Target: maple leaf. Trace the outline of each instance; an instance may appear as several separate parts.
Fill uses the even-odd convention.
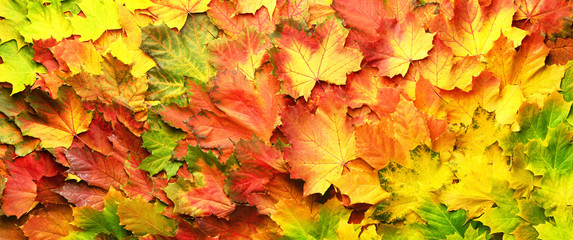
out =
[[[435,202],[431,199],[425,199],[425,200],[417,212],[420,216],[420,217],[426,221],[426,225],[419,226],[426,238],[442,239],[446,237],[449,239],[472,239],[470,238],[465,238],[467,234],[477,230],[476,235],[488,234],[484,227],[475,228],[470,224],[466,223],[465,212],[462,210],[451,212],[447,212],[445,206]],[[486,239],[484,235],[484,239]]]
[[[72,26],[69,20],[65,18],[62,10],[60,1],[55,1],[47,6],[38,1],[28,2],[27,9],[28,9],[27,18],[29,19],[29,23],[18,26],[20,32],[27,42],[32,42],[32,40],[45,39],[53,38],[58,41],[68,37],[72,34]]]
[[[485,213],[480,217],[476,220],[481,222],[490,227],[492,233],[501,232],[509,234],[515,230],[522,220],[517,214],[519,211],[518,205],[516,200],[512,198],[513,193],[506,184],[497,183],[497,186],[492,186],[492,195],[495,199],[497,207],[493,208]]]
[[[251,80],[255,78],[255,70],[260,67],[267,55],[266,49],[270,48],[270,44],[264,36],[249,28],[244,32],[238,35],[233,39],[222,38],[214,40],[209,43],[209,49],[210,59],[218,69],[233,69],[239,71]]]
[[[180,178],[176,183],[169,183],[165,190],[169,199],[175,204],[174,212],[185,214],[195,217],[203,217],[213,215],[220,217],[227,217],[235,208],[235,204],[231,202],[224,192],[224,178],[223,173],[218,170],[215,166],[209,166],[205,157],[202,157],[194,163],[200,170],[192,173],[192,179]],[[210,161],[218,163],[216,158]]]
[[[331,199],[323,205],[319,205],[310,201],[306,201],[298,203],[290,198],[285,200],[280,200],[277,206],[277,212],[270,216],[281,228],[284,232],[284,237],[287,239],[335,239],[339,235],[335,232],[341,221],[346,221],[350,214],[349,210],[345,209],[337,200]]]
[[[547,222],[534,227],[539,233],[539,238],[545,239],[549,239],[556,238],[554,239],[565,238],[570,237],[572,233],[571,230],[571,216],[572,210],[569,206],[567,207],[562,207],[556,210],[554,215],[555,223]]]
[[[501,37],[495,44],[500,48],[494,48],[485,56],[488,60],[488,70],[492,72],[496,77],[500,78],[502,87],[513,84],[519,85],[524,95],[528,102],[533,102],[542,105],[543,97],[557,89],[566,69],[565,66],[553,65],[545,65],[545,60],[550,50],[544,45],[542,37],[536,32],[523,39],[523,43],[518,52],[514,50],[507,38]]]
[[[251,139],[253,135],[251,130],[226,117],[222,117],[207,111],[203,111],[190,118],[187,122],[197,140],[199,146],[206,149],[215,149],[219,151],[220,155],[220,161],[224,163],[232,153],[233,142],[242,139]]]
[[[400,99],[400,88],[395,86],[395,82],[386,77],[377,76],[378,71],[376,69],[369,67],[365,67],[360,71],[349,75],[346,89],[346,93],[348,101],[348,105],[353,108],[358,108],[364,105],[368,105],[375,112],[380,116],[382,116],[394,112]]]
[[[102,210],[104,207],[103,197],[107,194],[104,190],[98,187],[89,186],[84,182],[74,183],[76,182],[66,182],[62,187],[52,190],[55,192],[66,198],[69,202],[74,204],[76,207],[80,207],[89,206],[97,210]]]
[[[383,216],[391,221],[395,219],[402,218],[416,211],[422,203],[419,198],[424,196],[430,191],[434,191],[441,188],[444,184],[452,179],[452,173],[445,165],[440,162],[440,155],[432,151],[426,147],[418,147],[410,152],[413,170],[392,164],[381,170],[380,177],[381,186],[393,195],[388,202],[379,204],[382,208],[377,209],[378,214]]]
[[[422,59],[428,57],[428,51],[432,49],[432,40],[435,34],[426,33],[423,28],[417,23],[414,15],[410,14],[403,23],[399,23],[394,19],[382,19],[378,31],[378,41],[365,44],[361,47],[367,61],[373,66],[377,67],[379,71],[379,75],[384,76],[392,77],[399,74],[405,76],[412,61]]]
[[[196,14],[188,18],[186,24],[181,30],[180,34],[173,32],[167,25],[149,26],[142,29],[144,35],[141,45],[141,49],[151,56],[157,63],[160,68],[174,75],[181,75],[191,77],[196,81],[204,85],[207,84],[210,78],[215,75],[216,70],[209,64],[207,43],[212,40],[218,35],[216,27],[210,23],[209,19],[206,15]]]
[[[338,0],[334,0],[332,6],[348,24],[350,26],[374,38],[377,37],[377,29],[381,22],[381,18],[387,17],[383,15],[385,8],[385,4],[387,2],[368,0],[352,1]],[[405,3],[408,1],[397,1],[400,2]]]
[[[76,74],[83,70],[90,74],[99,75],[101,72],[101,63],[103,60],[101,56],[97,51],[93,44],[86,42],[81,42],[77,39],[67,40],[69,39],[65,39],[50,48],[55,58],[61,66],[65,66],[71,70],[72,74]]]
[[[550,36],[559,33],[565,25],[569,16],[570,16],[573,10],[573,6],[570,2],[561,0],[552,1],[548,0],[519,0],[514,3],[517,7],[517,11],[513,18],[514,22],[514,26],[518,26],[522,29],[532,32],[539,30],[544,33]]]
[[[318,107],[315,114],[310,113],[301,103],[291,107],[287,107],[282,116],[284,125],[280,128],[286,136],[291,146],[285,149],[285,158],[291,167],[291,177],[305,180],[304,196],[314,193],[324,193],[332,182],[340,178],[344,166],[347,162],[356,158],[357,154],[356,142],[350,121],[346,117],[346,107],[335,91],[327,91],[325,98]]]
[[[264,6],[269,12],[269,15],[272,16],[274,12],[276,4],[276,0],[239,0],[241,1],[237,1],[237,9],[239,13],[253,13],[253,14],[259,9]]]
[[[118,6],[119,10],[119,22],[123,30],[105,31],[96,43],[99,51],[109,53],[124,63],[132,66],[130,72],[136,77],[142,77],[148,70],[156,65],[156,64],[151,57],[147,55],[139,48],[142,40],[142,32],[141,27],[149,25],[153,22],[153,18],[149,14],[149,12],[130,12],[127,6],[121,6],[121,4]]]
[[[147,88],[147,82],[145,77],[136,78],[128,71],[129,66],[114,58],[109,56],[103,59],[101,73],[100,75],[94,76],[86,72],[82,72],[64,80],[67,84],[71,85],[82,99],[87,100],[94,100],[98,99],[107,104],[111,104],[115,102],[127,107],[136,112],[145,109],[144,101]]]
[[[375,205],[388,198],[390,198],[390,193],[386,192],[380,185],[377,171],[362,160],[356,160],[346,163],[345,168],[349,170],[343,173],[341,177],[337,180],[331,183],[338,188],[342,194],[347,195],[350,199],[350,204],[363,203]]]
[[[187,86],[187,82],[183,76],[179,75],[174,75],[162,70],[158,68],[153,68],[148,71],[148,82],[149,86],[147,90],[146,100],[156,100],[160,101],[164,104],[174,103],[178,103],[178,105],[186,105],[180,102],[180,98],[185,94]]]
[[[3,203],[1,207],[3,211],[8,215],[15,215],[18,217],[20,217],[34,208],[38,203],[35,199],[36,199],[37,195],[37,187],[35,183],[30,178],[20,177],[12,177],[7,180],[5,184],[5,188],[2,194],[3,198],[2,199]]]
[[[9,219],[5,217],[1,217],[3,218],[0,218],[0,237],[7,239],[22,240],[23,240],[27,239],[22,231],[18,226],[15,220],[16,219]]]
[[[428,53],[429,57],[417,62],[416,66],[419,70],[421,76],[427,80],[433,85],[445,90],[451,90],[457,87],[462,90],[466,90],[471,86],[473,77],[477,77],[485,67],[479,60],[478,57],[454,57],[451,48],[445,45],[443,41],[436,37],[433,42],[434,48]]]
[[[261,8],[254,13],[256,14],[237,14],[237,6],[233,1],[217,0],[212,0],[209,4],[210,8],[207,13],[212,22],[219,28],[224,30],[226,34],[231,35],[231,36],[241,34],[245,28],[253,28],[258,32],[270,34],[274,32],[276,28],[275,24],[277,23],[276,18],[274,22],[272,19],[272,15],[268,13],[270,10],[266,8]]]
[[[278,238],[280,230],[277,224],[272,221],[268,216],[258,214],[256,208],[243,206],[238,208],[230,215],[228,220],[210,216],[199,220],[199,227],[210,236],[217,236],[221,239],[232,239],[243,238],[247,236],[252,238],[269,239]]]
[[[9,41],[14,40],[16,41],[18,49],[22,48],[26,44],[23,37],[20,34],[16,28],[11,21],[4,19],[0,21],[0,44],[2,44]]]
[[[6,119],[0,119],[0,143],[14,145],[16,154],[20,156],[24,156],[33,151],[39,144],[39,139],[31,139],[28,137],[23,137],[19,129],[15,124],[11,122]]]
[[[177,228],[177,222],[164,216],[162,213],[165,207],[162,203],[158,202],[152,204],[140,198],[136,198],[134,199],[127,199],[117,204],[117,214],[119,217],[121,225],[125,225],[125,229],[126,229],[132,232],[136,235],[157,234],[165,236],[174,236]]]
[[[554,171],[546,172],[541,182],[541,189],[532,193],[533,198],[537,201],[539,206],[544,208],[546,213],[552,213],[558,208],[565,206],[570,206],[572,202],[571,199],[571,174],[566,172],[559,174]]]
[[[7,82],[13,85],[12,94],[22,91],[26,85],[31,85],[35,83],[37,73],[44,73],[46,68],[32,61],[34,53],[33,49],[30,47],[26,47],[18,48],[16,41],[10,41],[0,45],[0,57],[3,61],[0,65],[0,74],[1,72],[0,82]]]
[[[394,136],[394,133],[389,130],[391,126],[391,122],[386,119],[382,119],[378,124],[367,124],[355,127],[355,133],[358,151],[361,158],[365,160],[368,164],[377,169],[383,169],[391,160],[402,165],[408,166],[410,165],[410,161],[408,149],[396,140]]]
[[[69,172],[77,176],[91,185],[97,186],[107,190],[111,186],[112,186],[118,189],[128,181],[128,177],[123,168],[125,160],[120,158],[116,155],[106,157],[106,156],[98,152],[96,152],[86,147],[80,148],[75,148],[73,147],[64,151],[70,166]]]
[[[439,16],[429,24],[430,30],[437,33],[438,37],[450,48],[455,56],[472,56],[485,54],[495,46],[494,41],[497,40],[502,33],[513,41],[518,46],[521,40],[527,32],[512,27],[512,17],[516,11],[516,9],[511,0],[505,0],[491,1],[489,4],[485,2],[474,0],[465,0],[454,2],[454,14],[453,18],[449,19],[445,16]]]
[[[207,11],[209,9],[208,5],[211,0],[187,0],[183,1],[169,0],[151,0],[152,4],[149,10],[161,20],[164,21],[169,28],[176,28],[180,30],[184,26],[189,14],[194,13],[199,13]],[[192,19],[195,15],[191,15]]]
[[[550,50],[549,54],[547,57],[547,64],[551,65],[555,64],[564,65],[568,63],[568,61],[573,60],[573,39],[567,38],[556,38],[555,41],[546,41],[546,45]]]
[[[541,109],[537,106],[533,104],[524,104],[520,110],[520,114],[518,116],[518,122],[520,125],[520,131],[515,134],[518,140],[523,143],[527,143],[528,140],[539,139],[545,139],[550,128],[555,128],[561,123],[565,121],[568,116],[570,111],[571,103],[565,102],[561,95],[555,92],[546,98],[543,104],[543,108]]]
[[[229,173],[226,183],[227,192],[232,200],[240,202],[248,200],[253,192],[262,192],[266,189],[265,185],[272,179],[273,173],[280,172],[286,172],[285,165],[281,152],[274,148],[267,146],[264,142],[256,138],[249,141],[241,140],[234,145],[234,153],[238,161],[241,166],[237,169]]]
[[[32,214],[26,222],[21,228],[25,235],[30,239],[44,239],[51,240],[62,239],[68,235],[68,231],[72,228],[69,223],[73,218],[70,206],[64,205],[51,205],[46,208],[43,208]]]
[[[139,166],[140,169],[147,171],[153,176],[161,171],[165,171],[168,177],[174,176],[179,168],[182,166],[182,162],[177,162],[171,161],[172,153],[176,146],[178,140],[182,139],[184,136],[181,131],[178,131],[168,126],[155,116],[152,116],[149,120],[150,125],[150,130],[142,135],[143,141],[142,147],[148,149],[151,153],[151,155],[144,159]]]
[[[297,30],[291,26],[285,26],[280,39],[278,39],[278,47],[282,50],[273,56],[277,62],[278,76],[282,83],[283,90],[289,95],[295,98],[302,96],[307,100],[310,95],[311,91],[318,80],[340,85],[346,84],[346,74],[360,69],[360,63],[363,57],[361,53],[356,49],[344,47],[344,42],[349,31],[345,29],[340,22],[334,19],[330,19],[316,28],[316,33],[315,38],[308,36],[303,32]]]
[[[0,100],[3,104],[0,105],[0,112],[9,117],[14,117],[25,111],[30,112],[33,110],[30,107],[25,101],[25,94],[11,94],[11,88],[0,87]]]
[[[120,224],[120,219],[118,216],[118,203],[125,201],[125,199],[121,194],[112,187],[103,199],[104,206],[102,210],[97,210],[89,206],[79,207],[73,209],[74,221],[70,224],[85,230],[86,233],[92,235],[92,237],[101,232],[108,234],[112,233],[118,238],[125,238],[128,232]]]
[[[15,123],[20,127],[22,134],[42,139],[41,146],[45,148],[66,147],[70,147],[75,136],[80,133],[87,131],[92,118],[92,113],[85,111],[81,105],[80,99],[70,87],[62,87],[58,92],[58,99],[54,100],[45,93],[40,91],[37,91],[26,99],[37,113],[34,116],[26,112],[21,114],[15,119]]]
[[[253,133],[266,142],[269,141],[274,129],[280,124],[279,113],[282,107],[280,95],[277,95],[280,89],[278,80],[270,75],[270,68],[264,68],[269,70],[257,75],[256,85],[246,79],[244,75],[238,72],[232,71],[219,72],[215,81],[215,85],[211,92],[212,99],[216,106],[226,114],[227,118],[253,131]]]
[[[115,29],[119,29],[122,27],[119,23],[119,12],[117,6],[113,0],[98,0],[94,1],[81,2],[77,4],[82,11],[85,17],[74,15],[70,20],[73,28],[74,28],[72,33],[80,36],[80,41],[97,40],[106,30]]]

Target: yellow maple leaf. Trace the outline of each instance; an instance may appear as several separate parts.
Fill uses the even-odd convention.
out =
[[[150,0],[154,4],[148,9],[160,19],[158,20],[165,22],[165,24],[171,28],[176,28],[180,30],[184,25],[190,13],[199,13],[207,11],[209,9],[208,5],[210,2],[210,0]]]
[[[304,191],[304,196],[316,193],[324,193],[330,186],[332,182],[340,178],[345,165],[349,161],[357,158],[356,142],[352,125],[346,115],[346,104],[338,97],[336,92],[327,90],[315,114],[310,113],[303,104],[287,108],[282,117],[283,127],[280,128],[285,134],[291,146],[285,149],[285,158],[291,167],[291,177],[305,180]]]
[[[346,74],[360,69],[360,64],[363,57],[358,49],[344,47],[345,41],[349,31],[343,27],[340,21],[330,19],[316,28],[316,38],[308,37],[305,32],[299,31],[290,26],[286,26],[282,34],[282,38],[278,40],[278,45],[281,51],[274,56],[277,61],[278,74],[283,83],[284,91],[295,99],[303,95],[307,100],[317,81],[325,81],[333,84],[340,85],[346,84]]]
[[[342,194],[347,195],[350,199],[350,204],[361,203],[365,203],[374,205],[390,197],[390,193],[386,192],[380,185],[377,171],[362,160],[353,160],[355,161],[348,162],[344,168],[349,170],[342,173],[344,174],[337,180],[332,183],[340,190]]]
[[[424,28],[420,25],[413,14],[408,15],[403,23],[399,24],[396,19],[383,19],[378,30],[379,40],[373,43],[368,43],[362,46],[365,57],[371,64],[379,69],[379,75],[384,76],[392,77],[399,74],[405,76],[412,61],[422,59],[428,57],[428,51],[433,48],[432,41],[434,34],[425,32]]]

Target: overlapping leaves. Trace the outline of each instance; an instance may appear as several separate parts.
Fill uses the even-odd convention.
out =
[[[397,1],[205,0],[195,1],[67,0],[0,0],[0,188],[1,194],[0,238],[19,239],[278,239],[565,239],[571,235],[573,195],[573,118],[570,111],[573,93],[571,1],[467,0]]]

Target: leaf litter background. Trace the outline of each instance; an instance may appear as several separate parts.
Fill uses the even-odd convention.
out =
[[[0,181],[1,199],[0,238],[5,239],[486,239],[567,239],[573,236],[573,118],[570,113],[573,90],[571,19],[573,2],[564,0],[386,0],[180,0],[0,0]]]

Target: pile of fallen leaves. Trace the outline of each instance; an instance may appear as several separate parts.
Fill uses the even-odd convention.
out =
[[[573,236],[573,117],[570,111],[573,99],[573,22],[573,0],[93,0],[0,0],[0,238],[5,239],[333,239],[567,239]]]

